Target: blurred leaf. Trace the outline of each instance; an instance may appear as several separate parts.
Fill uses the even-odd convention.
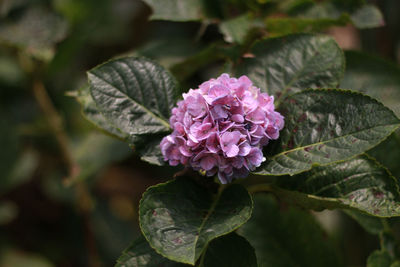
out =
[[[322,229],[311,215],[304,211],[291,207],[284,209],[280,209],[275,200],[270,195],[262,194],[257,194],[254,198],[255,205],[251,219],[237,231],[244,236],[256,250],[258,266],[263,267],[270,267],[302,266],[306,267],[335,266],[341,266],[338,261],[333,248]]]
[[[387,108],[377,101],[367,96],[350,91],[330,89],[321,89],[317,90],[307,90],[293,95],[285,100],[281,106],[282,114],[285,118],[285,126],[278,141],[271,144],[267,151],[267,160],[254,173],[265,175],[275,175],[296,174],[311,169],[312,165],[327,164],[344,160],[360,154],[380,143],[389,135],[400,126],[400,120]]]
[[[376,250],[368,257],[367,262],[367,267],[390,267],[392,262],[392,260],[389,254],[386,250]]]
[[[16,250],[10,250],[10,249],[0,254],[0,266],[9,267],[7,266],[18,267],[53,267],[54,265],[49,261],[41,256],[35,254],[29,253],[24,252]]]
[[[335,87],[338,85],[344,70],[344,59],[341,50],[333,39],[326,36],[303,34],[291,35],[285,37],[268,39],[257,42],[252,48],[250,52],[255,56],[251,58],[244,58],[242,63],[238,67],[239,74],[244,74],[248,75],[255,85],[261,88],[261,90],[275,96],[277,102],[281,101],[286,95],[298,92],[306,88]]]
[[[198,42],[194,42],[194,40],[189,38],[173,38],[171,37],[167,38],[163,38],[149,41],[143,46],[135,51],[134,55],[142,56],[156,60],[161,65],[167,68],[184,60],[188,57],[192,56],[201,51],[202,46]]]
[[[268,33],[272,36],[279,36],[296,33],[317,32],[321,32],[326,29],[333,26],[345,26],[348,20],[345,16],[334,19],[326,18],[316,19],[308,18],[286,17],[270,17],[266,19],[266,26]]]
[[[205,253],[202,257],[200,267],[229,267],[233,266],[238,267],[257,267],[257,260],[254,248],[250,244],[246,239],[240,236],[233,232],[227,235],[215,239],[209,244]]]
[[[153,8],[153,13],[150,19],[155,19],[177,21],[185,21],[200,20],[205,18],[205,12],[204,7],[203,0],[161,0],[163,1],[155,0],[142,0]]]
[[[369,55],[365,53],[353,51],[349,51],[345,53],[346,59],[346,70],[340,87],[359,91],[375,98],[394,111],[397,116],[400,116],[400,68],[397,66],[380,58]]]
[[[139,214],[141,230],[150,244],[156,251],[169,259],[183,263],[194,264],[204,251],[210,241],[222,235],[228,234],[236,229],[246,222],[250,218],[252,207],[252,201],[250,196],[244,188],[236,184],[228,186],[218,196],[213,196],[206,190],[187,178],[183,178],[151,187],[144,193],[141,201]]]
[[[126,158],[133,151],[125,143],[102,134],[95,133],[91,133],[80,141],[75,143],[72,148],[71,151],[75,158],[76,162],[79,166],[80,170],[78,179],[85,179],[89,177],[108,165],[113,162],[119,161]]]
[[[54,45],[65,37],[67,33],[67,23],[62,18],[46,8],[36,7],[28,9],[15,19],[5,19],[0,25],[0,43],[5,43],[22,49],[29,54],[39,59],[47,61],[53,57],[54,53]]]
[[[383,232],[384,230],[384,226],[382,220],[385,220],[384,219],[376,217],[371,216],[354,210],[344,210],[344,212],[360,224],[368,233],[377,235]]]
[[[354,25],[355,26],[360,29],[373,28],[378,27],[386,25],[385,24],[382,13],[380,11],[376,6],[372,5],[364,5],[351,14],[351,19]]]
[[[364,155],[346,161],[332,164],[325,166],[319,166],[315,167],[309,171],[295,176],[278,177],[276,181],[277,185],[283,189],[292,191],[277,191],[278,194],[284,196],[286,200],[300,205],[305,207],[319,210],[326,208],[352,208],[369,214],[375,216],[385,217],[400,216],[400,203],[399,182],[383,167],[374,160]]]
[[[10,190],[26,182],[32,178],[33,174],[37,167],[39,163],[39,155],[35,151],[29,150],[22,152],[16,160],[12,165],[7,177],[3,180],[4,184],[0,190],[0,193],[5,191]]]
[[[224,35],[224,40],[229,43],[237,43],[242,44],[245,42],[246,38],[249,33],[249,31],[255,28],[263,28],[264,26],[261,21],[258,21],[253,18],[251,18],[249,14],[245,14],[229,20],[224,21],[219,25],[221,33]]]
[[[25,5],[31,1],[31,2],[36,0],[2,0],[0,3],[0,17],[4,17],[8,15],[9,13],[15,9],[23,7]]]
[[[88,72],[88,76],[91,94],[99,110],[108,120],[112,122],[112,126],[117,128],[129,137],[130,142],[134,143],[142,135],[149,135],[153,134],[166,133],[170,131],[169,120],[171,110],[175,105],[177,97],[177,85],[175,79],[163,68],[152,61],[142,58],[132,58],[127,57],[110,61],[93,69]]]
[[[305,18],[322,19],[338,19],[341,17],[348,17],[355,27],[360,29],[371,28],[379,27],[384,25],[383,15],[377,7],[373,5],[368,4],[355,6],[347,5],[342,3],[322,2],[324,3],[315,4],[300,16]]]
[[[18,208],[14,202],[8,201],[2,201],[4,202],[0,202],[0,226],[3,225],[7,224],[14,220],[17,217],[18,213]]]
[[[0,53],[0,85],[3,85],[17,87],[23,85],[23,84],[26,79],[25,75],[19,65],[16,59],[10,56],[6,56],[1,54],[1,51]]]

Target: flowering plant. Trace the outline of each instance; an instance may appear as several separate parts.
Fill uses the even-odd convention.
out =
[[[345,63],[342,51],[333,39],[325,35],[298,34],[254,41],[248,51],[238,50],[239,56],[232,56],[232,47],[221,49],[229,59],[229,74],[215,74],[211,80],[209,76],[195,89],[186,90],[168,70],[152,60],[142,57],[125,57],[112,60],[89,71],[89,91],[84,112],[100,127],[130,144],[142,160],[165,169],[166,176],[172,167],[171,181],[148,188],[141,199],[139,207],[139,222],[142,236],[125,251],[119,260],[119,266],[148,266],[189,264],[199,266],[212,266],[216,260],[212,255],[217,255],[229,266],[268,266],[277,253],[269,242],[275,233],[286,233],[289,228],[296,232],[287,236],[307,241],[312,234],[313,251],[319,254],[319,266],[340,266],[320,232],[316,233],[314,220],[310,214],[301,210],[281,214],[273,197],[258,192],[269,192],[287,204],[318,210],[327,208],[349,209],[348,213],[359,219],[364,214],[376,217],[400,216],[400,196],[398,180],[394,179],[389,170],[375,160],[387,143],[379,144],[400,127],[399,113],[392,112],[393,106],[383,98],[375,99],[359,92],[362,88],[351,83],[352,79],[345,76],[342,82]],[[190,59],[171,68],[182,82],[190,69],[200,62]],[[310,266],[310,261],[304,261],[300,266]],[[296,227],[287,222],[296,220]],[[302,253],[310,255],[310,251],[305,249]],[[339,85],[352,89],[338,89]]]

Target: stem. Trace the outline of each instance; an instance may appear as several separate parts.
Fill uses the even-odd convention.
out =
[[[43,82],[36,80],[33,83],[33,92],[36,99],[47,120],[50,127],[55,136],[61,152],[64,161],[67,166],[69,173],[69,178],[64,181],[65,183],[69,184],[71,180],[78,176],[79,172],[79,167],[74,161],[71,153],[68,146],[68,139],[63,127],[63,122],[60,116],[54,106],[45,88]]]
[[[34,80],[33,85],[33,92],[36,99],[47,120],[50,127],[57,141],[64,161],[67,166],[69,173],[68,178],[64,179],[64,185],[71,185],[78,175],[80,170],[78,165],[74,161],[73,157],[68,145],[68,138],[63,126],[63,122],[61,117],[54,106],[42,82],[38,80]],[[80,213],[81,213],[83,220],[83,225],[85,236],[85,242],[88,252],[88,266],[93,267],[101,266],[98,251],[97,251],[95,238],[91,226],[90,217],[90,213],[93,208],[93,201],[89,192],[84,183],[81,181],[75,184],[76,200],[76,204]]]

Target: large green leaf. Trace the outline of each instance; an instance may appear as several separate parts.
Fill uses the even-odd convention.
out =
[[[161,0],[163,1],[155,0],[142,0],[153,8],[153,13],[151,19],[167,20],[176,21],[186,21],[199,20],[205,18],[205,12],[204,7],[203,0]]]
[[[246,190],[241,186],[236,184],[229,186],[218,194],[214,196],[205,189],[187,178],[183,178],[175,180],[149,188],[144,194],[140,204],[139,216],[141,229],[144,235],[154,249],[159,253],[172,260],[184,263],[194,264],[206,248],[208,243],[215,238],[224,235],[233,231],[246,222],[250,217],[252,209],[252,201],[250,196]]]
[[[251,58],[244,58],[242,63],[238,67],[239,74],[246,74],[261,90],[273,95],[278,102],[285,96],[302,90],[308,88],[335,87],[338,85],[344,70],[344,58],[341,50],[333,39],[327,36],[303,34],[291,35],[285,37],[268,39],[257,42],[252,48],[250,52],[255,56]]]
[[[356,209],[371,215],[383,217],[400,216],[400,203],[399,182],[383,167],[373,159],[367,156],[363,155],[347,161],[332,164],[325,166],[319,166],[299,175],[278,177],[276,181],[277,185],[285,190],[277,193],[285,196],[286,201],[294,202],[308,208],[318,209],[329,208],[349,208]]]
[[[338,259],[335,255],[335,251],[327,239],[324,232],[311,215],[304,211],[291,207],[280,210],[276,202],[270,195],[264,194],[257,194],[254,198],[255,205],[252,218],[242,227],[237,231],[249,241],[256,251],[258,266],[263,267],[270,267],[302,266],[306,267],[335,266],[340,266]]]
[[[218,238],[211,241],[206,250],[203,254],[198,266],[203,267],[210,267],[214,266],[221,267],[229,267],[233,266],[238,267],[257,267],[257,262],[255,252],[254,250],[246,239],[234,233],[229,234]],[[160,266],[167,267],[180,267],[189,266],[189,265],[172,261],[156,253],[154,249],[150,247],[144,237],[140,237],[128,248],[124,251],[122,256],[117,261],[116,267],[156,267]]]
[[[281,111],[285,118],[285,126],[278,141],[270,145],[266,152],[267,160],[255,171],[259,174],[272,175],[296,174],[308,170],[314,165],[327,164],[356,156],[377,145],[396,129],[400,126],[400,120],[387,108],[377,101],[361,94],[343,90],[324,89],[320,90],[309,90],[298,93],[286,99],[282,104]]]
[[[150,60],[143,58],[126,57],[110,61],[93,69],[88,72],[88,76],[91,94],[100,112],[118,129],[125,134],[127,134],[131,140],[135,140],[139,135],[165,133],[171,130],[168,121],[171,110],[175,104],[177,96],[177,84],[173,77],[162,67]]]
[[[346,71],[340,85],[343,88],[356,90],[371,96],[382,102],[385,105],[393,110],[397,116],[400,116],[400,68],[395,65],[380,58],[376,57],[361,52],[349,51],[345,53],[346,59]]]

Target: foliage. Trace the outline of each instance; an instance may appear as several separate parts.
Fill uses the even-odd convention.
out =
[[[317,219],[320,211],[336,209],[361,226],[376,242],[363,253],[360,265],[397,267],[400,261],[398,233],[400,210],[400,129],[400,73],[397,65],[365,51],[344,51],[330,33],[332,27],[349,27],[356,32],[385,25],[384,16],[378,7],[361,0],[283,0],[215,0],[116,1],[40,0],[6,0],[0,4],[0,86],[5,89],[0,92],[0,142],[2,149],[0,156],[0,233],[6,237],[0,241],[0,266],[25,265],[29,262],[36,266],[83,265],[150,266],[351,266],[333,233],[326,230]],[[223,185],[206,170],[194,171],[186,166],[167,166],[160,148],[160,141],[177,127],[170,125],[172,110],[191,88],[196,89],[204,81],[218,77],[222,72],[238,78],[244,74],[264,93],[273,96],[276,110],[284,116],[285,124],[276,141],[271,139],[263,149],[264,162],[247,177]],[[45,229],[53,220],[58,220],[64,229]],[[19,239],[33,233],[34,241]],[[59,233],[55,242],[50,236],[53,231]],[[64,255],[79,254],[72,260]],[[43,235],[44,244],[35,245]],[[42,218],[36,220],[36,214],[47,214]],[[54,204],[42,210],[46,202]]]

